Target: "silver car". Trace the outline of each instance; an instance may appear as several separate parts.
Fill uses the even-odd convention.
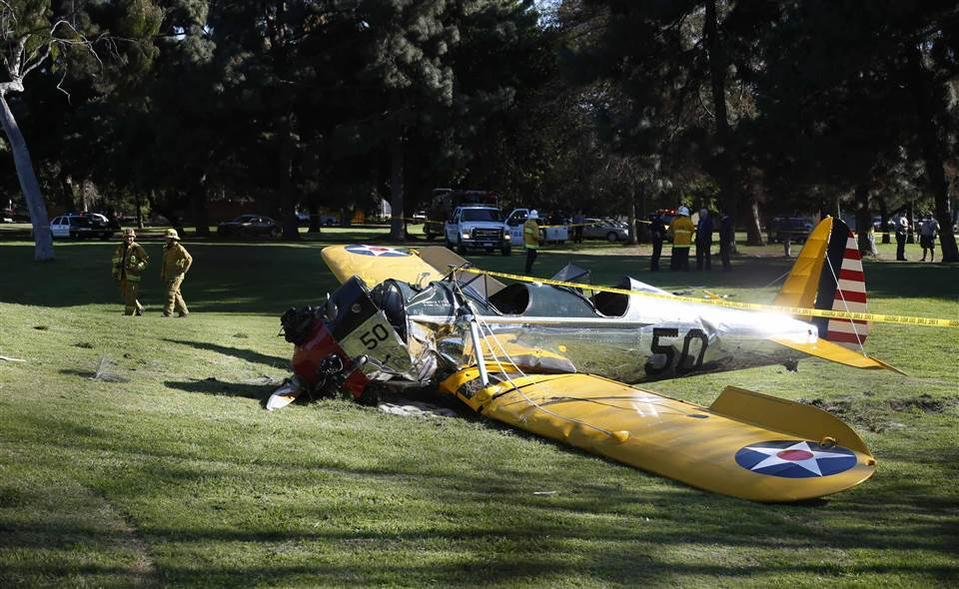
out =
[[[607,219],[587,218],[586,221],[587,225],[583,229],[583,237],[587,239],[604,239],[609,242],[628,241],[629,238],[627,224]]]

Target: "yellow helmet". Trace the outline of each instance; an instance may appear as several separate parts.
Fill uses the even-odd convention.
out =
[[[178,233],[175,229],[171,228],[167,229],[165,234],[167,239],[171,239],[179,241],[180,239]]]

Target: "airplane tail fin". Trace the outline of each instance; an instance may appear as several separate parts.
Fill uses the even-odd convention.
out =
[[[867,296],[862,262],[855,236],[843,221],[828,216],[812,231],[774,304],[784,306],[801,307],[850,312],[867,312]],[[865,342],[869,329],[867,322],[858,320],[817,318],[812,321],[817,325],[820,337],[851,349],[860,350]]]

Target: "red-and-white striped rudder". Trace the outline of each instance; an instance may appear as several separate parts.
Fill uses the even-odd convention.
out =
[[[860,312],[867,313],[867,296],[862,261],[855,236],[849,231],[841,266],[838,270],[838,284],[833,302],[832,309],[837,311]],[[829,319],[827,327],[827,339],[849,348],[859,350],[861,345],[865,343],[868,332],[868,324],[864,321],[859,321],[836,319]]]

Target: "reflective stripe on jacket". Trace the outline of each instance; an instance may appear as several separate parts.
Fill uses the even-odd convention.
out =
[[[129,281],[136,282],[140,280],[140,275],[147,266],[149,261],[149,257],[146,253],[142,246],[134,242],[128,246],[124,243],[120,244],[117,248],[112,259],[113,263],[113,275],[115,279],[120,279],[125,278]]]
[[[525,222],[524,227],[524,243],[526,248],[531,249],[537,249],[540,244],[540,231],[539,226],[536,220],[530,219]]]

